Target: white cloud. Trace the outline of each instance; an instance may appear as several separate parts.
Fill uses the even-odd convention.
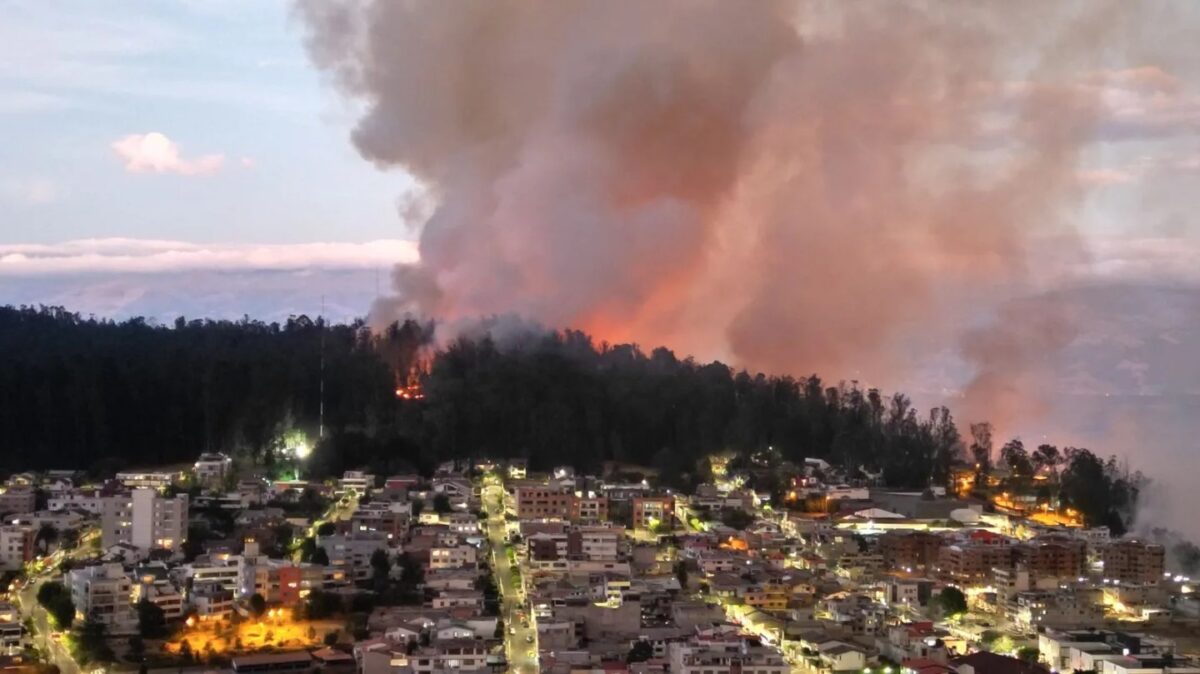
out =
[[[179,145],[161,133],[155,131],[144,134],[130,134],[110,144],[114,152],[124,161],[126,171],[133,173],[153,172],[158,173],[172,173],[191,176],[209,174],[220,170],[224,162],[224,154],[208,154],[192,159],[186,159],[181,156]]]
[[[326,242],[286,244],[201,244],[174,241],[112,238],[76,240],[53,244],[0,244],[0,277],[31,277],[99,273],[151,274],[190,271],[270,271],[320,269],[326,270],[385,269],[401,262],[411,262],[417,259],[417,245],[412,241],[388,239],[360,243]]]

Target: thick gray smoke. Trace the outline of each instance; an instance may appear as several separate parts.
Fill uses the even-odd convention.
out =
[[[396,269],[394,298],[375,308],[386,317],[409,311],[450,319],[516,312],[547,325],[582,328],[603,339],[661,344],[763,370],[866,378],[895,385],[912,364],[905,335],[936,334],[950,344],[964,328],[957,317],[1022,295],[1042,283],[1042,262],[1076,263],[1084,256],[1071,220],[1084,192],[1078,177],[1080,151],[1103,120],[1102,87],[1125,71],[1105,69],[1134,28],[1121,3],[734,2],[705,0],[608,0],[453,2],[382,0],[303,0],[298,4],[313,61],[364,111],[352,135],[357,150],[380,167],[402,167],[424,182],[437,204],[421,232],[420,263]],[[976,409],[1019,409],[1001,399],[1026,382],[1006,378],[1027,371],[1072,333],[1056,316],[1038,318],[1012,339],[969,330],[966,355],[978,371]]]

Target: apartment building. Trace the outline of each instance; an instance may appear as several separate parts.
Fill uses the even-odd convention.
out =
[[[5,525],[0,527],[0,570],[17,570],[34,558],[34,542],[35,532],[33,526],[19,525]]]
[[[69,510],[79,510],[95,515],[101,515],[104,498],[94,491],[67,491],[49,497],[47,501],[47,509],[53,512],[59,512]]]
[[[546,487],[521,486],[516,488],[515,492],[516,512],[517,517],[521,519],[567,519],[571,517],[574,497],[572,493]]]
[[[180,471],[156,471],[139,470],[135,471],[123,471],[116,474],[115,479],[125,487],[131,489],[147,488],[161,490],[182,480],[184,474]]]
[[[570,518],[571,522],[577,524],[600,524],[608,521],[608,498],[594,491],[576,491],[572,500]]]
[[[1101,548],[1100,555],[1103,565],[1105,578],[1122,582],[1154,584],[1162,580],[1165,567],[1165,551],[1163,546],[1134,539],[1129,539],[1109,543]]]
[[[1032,577],[1049,577],[1074,578],[1083,574],[1087,560],[1087,545],[1085,541],[1065,536],[1045,536],[1036,539],[1028,544],[1019,546],[1014,549],[1015,562],[1025,565]]]
[[[131,602],[132,582],[120,564],[106,564],[70,570],[67,577],[78,621],[93,620],[103,623],[110,634],[122,634],[131,632],[136,626],[136,616]]]
[[[188,496],[182,493],[172,498],[162,497],[153,488],[135,488],[131,495],[107,497],[103,500],[101,511],[102,543],[105,548],[121,543],[129,544],[144,552],[155,549],[177,549],[186,539],[188,516]]]
[[[594,561],[613,561],[618,559],[621,542],[623,538],[623,531],[605,528],[581,528],[570,531],[567,535],[567,555],[573,558]]]
[[[407,531],[411,521],[412,505],[407,501],[372,501],[365,504],[360,504],[351,517],[351,530],[357,532],[377,532],[389,535],[394,539],[401,536]]]
[[[0,491],[0,515],[7,514],[22,514],[32,512],[36,509],[36,492],[32,486],[24,485],[11,485]]]
[[[648,529],[660,523],[670,525],[673,520],[674,505],[673,498],[669,496],[642,496],[633,498],[633,528],[638,529]]]
[[[779,653],[773,649],[741,643],[731,646],[719,643],[701,644],[690,642],[677,642],[669,645],[670,671],[674,674],[788,674],[790,668]]]
[[[202,453],[193,466],[194,473],[198,482],[202,484],[213,485],[219,485],[232,470],[232,458],[222,453]]]
[[[888,531],[879,537],[878,549],[888,569],[926,569],[937,564],[940,551],[945,542],[941,535],[925,531]]]
[[[347,579],[355,582],[368,580],[373,572],[370,562],[371,556],[378,550],[388,551],[389,547],[385,536],[368,532],[356,532],[352,536],[338,535],[323,537],[317,543],[325,551],[329,559],[329,566],[343,571]]]
[[[462,568],[466,567],[471,568],[475,567],[477,562],[477,549],[471,545],[461,544],[452,546],[435,546],[430,549],[429,569],[434,570]]]
[[[972,542],[944,546],[939,553],[938,567],[941,572],[958,579],[967,580],[976,580],[991,576],[993,568],[1008,568],[1012,567],[1013,551],[1012,546]]]

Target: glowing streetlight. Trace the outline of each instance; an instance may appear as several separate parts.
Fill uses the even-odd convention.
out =
[[[304,460],[310,456],[312,452],[311,446],[306,442],[299,442],[293,449],[294,454],[297,459]]]

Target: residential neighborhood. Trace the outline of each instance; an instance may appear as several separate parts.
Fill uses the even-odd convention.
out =
[[[298,467],[286,480],[243,471],[227,456],[208,452],[189,467],[119,472],[104,480],[68,470],[10,475],[4,487],[0,551],[10,599],[0,605],[0,637],[11,665],[45,662],[71,673],[98,670],[315,671],[397,674],[444,672],[618,672],[727,673],[1040,674],[1069,671],[1103,674],[1198,674],[1200,609],[1191,578],[1171,567],[1163,544],[1084,526],[1052,500],[1034,500],[1022,509],[1002,477],[994,490],[904,492],[877,487],[869,475],[845,473],[817,458],[795,467],[709,457],[710,478],[686,493],[661,485],[652,471],[613,464],[595,476],[565,465],[538,473],[521,459],[449,461],[429,475],[347,472],[336,480],[299,479],[304,452],[293,447],[280,456]]]

